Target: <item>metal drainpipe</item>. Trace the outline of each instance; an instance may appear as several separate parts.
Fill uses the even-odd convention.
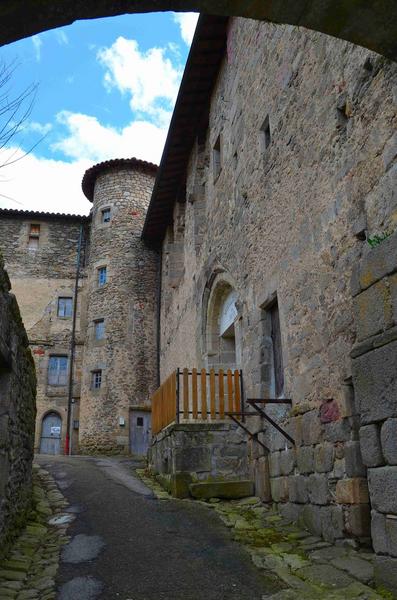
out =
[[[64,455],[71,455],[72,449],[71,433],[73,413],[72,409],[73,407],[73,401],[72,397],[73,393],[73,373],[75,353],[75,337],[77,313],[77,306],[78,286],[80,273],[81,251],[83,235],[83,224],[81,221],[79,235],[77,255],[74,294],[73,306],[72,327],[70,347],[69,379],[68,384],[68,396],[67,419],[67,428]]]
[[[157,301],[157,387],[161,386],[160,375],[160,368],[161,336],[161,309],[162,273],[162,246],[159,251],[159,273],[158,278]]]

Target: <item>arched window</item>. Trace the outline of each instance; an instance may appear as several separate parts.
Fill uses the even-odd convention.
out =
[[[207,313],[207,326],[206,331],[207,359],[209,367],[229,369],[239,368],[239,335],[237,323],[238,313],[236,306],[238,295],[234,288],[226,280],[221,280],[215,284],[209,298]]]

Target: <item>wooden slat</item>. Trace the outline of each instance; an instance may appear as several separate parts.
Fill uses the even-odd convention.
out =
[[[224,412],[225,407],[224,398],[224,373],[222,369],[220,369],[219,372],[218,376],[219,394],[219,413],[220,419],[224,419]]]
[[[177,374],[175,370],[171,375],[170,380],[171,380],[170,387],[169,410],[169,420],[167,424],[172,423],[175,419],[176,421],[176,404],[177,400],[176,395],[176,388],[177,384],[176,380]]]
[[[193,419],[197,419],[198,417],[198,395],[197,374],[197,369],[193,367],[192,374],[192,413]]]
[[[210,369],[210,406],[211,420],[215,420],[216,418],[216,405],[215,384],[215,373],[214,369]]]
[[[234,370],[234,390],[235,404],[234,404],[236,412],[241,411],[241,403],[240,382],[240,374],[238,370]]]
[[[205,369],[202,369],[201,372],[201,416],[202,420],[206,420],[207,418],[207,389],[206,384],[207,374]]]
[[[188,369],[184,367],[183,372],[183,416],[186,421],[189,417],[189,382]]]
[[[233,398],[233,377],[232,372],[229,368],[227,371],[227,379],[228,399],[228,412],[233,412],[233,405],[234,407]]]

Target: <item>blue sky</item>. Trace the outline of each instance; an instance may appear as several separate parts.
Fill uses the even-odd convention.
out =
[[[9,97],[14,97],[30,85],[37,84],[37,92],[32,111],[19,134],[11,142],[8,149],[2,150],[0,176],[0,207],[87,214],[90,206],[82,194],[80,185],[85,169],[95,163],[103,160],[133,156],[159,163],[172,111],[196,22],[197,14],[153,13],[77,22],[70,26],[46,32],[1,48],[0,57],[3,64],[16,66],[9,87]],[[35,145],[34,150],[17,162],[13,161]]]

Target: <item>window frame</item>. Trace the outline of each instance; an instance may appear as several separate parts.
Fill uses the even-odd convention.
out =
[[[96,369],[91,371],[91,389],[95,391],[101,389],[102,385],[102,369]]]
[[[112,218],[112,214],[111,207],[106,207],[101,209],[101,224],[106,225],[110,223]],[[109,217],[106,221],[105,218],[105,214],[109,214]]]
[[[108,266],[104,265],[97,268],[97,287],[100,288],[104,287],[107,283],[107,267]],[[103,273],[105,274],[103,282],[101,278],[101,273]]]
[[[69,364],[69,359],[68,355],[62,354],[54,354],[49,356],[48,366],[47,373],[47,384],[54,387],[65,387],[67,384]],[[66,359],[66,368],[61,370],[60,366],[60,359]],[[57,366],[55,370],[51,366],[54,360],[57,360]],[[55,372],[56,376],[56,381],[51,377],[51,373]],[[61,381],[61,375],[63,376]]]
[[[218,179],[222,170],[222,144],[221,133],[217,137],[215,142],[212,148],[212,162],[213,178],[214,184]]]
[[[105,339],[105,320],[106,319],[103,318],[99,319],[95,319],[94,322],[94,337],[95,341],[101,341]],[[102,325],[102,336],[100,337],[97,335],[100,330],[100,325]]]
[[[62,297],[58,297],[57,310],[57,316],[64,319],[68,318],[72,318],[73,314],[73,297],[67,296],[60,296]],[[66,301],[64,300],[69,300],[70,302],[70,314],[60,314],[60,311],[61,301]],[[65,303],[65,307],[67,306]]]

